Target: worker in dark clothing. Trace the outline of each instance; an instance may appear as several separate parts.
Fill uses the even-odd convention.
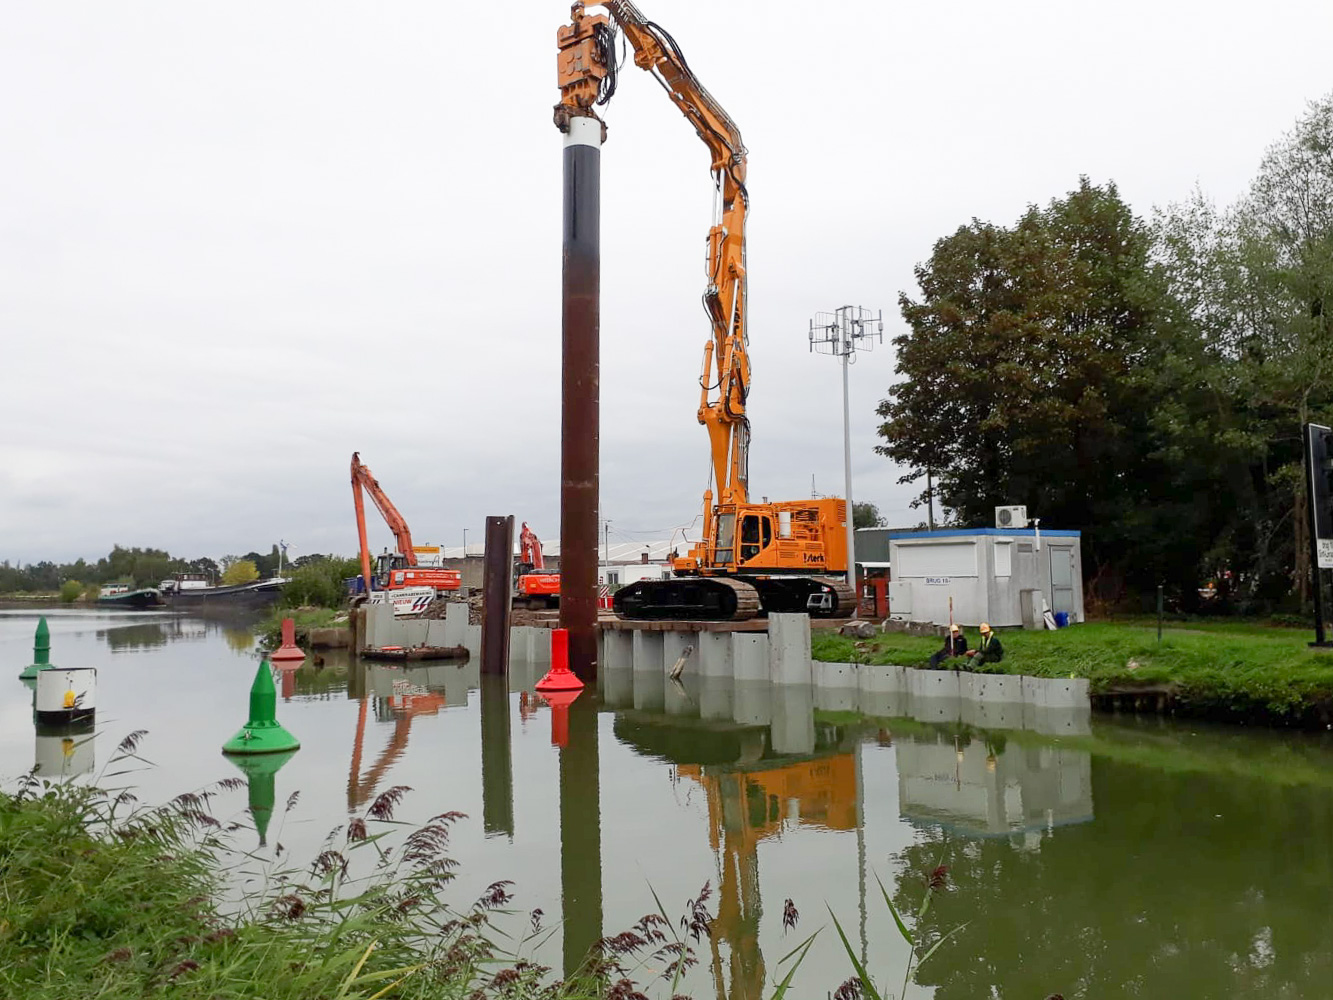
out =
[[[1003,657],[1003,648],[998,638],[993,632],[988,623],[983,622],[979,627],[981,637],[977,649],[967,651],[965,655],[971,659],[970,668],[975,669],[986,663],[996,663],[1001,661]]]
[[[944,647],[931,656],[929,663],[930,669],[940,669],[940,665],[944,660],[964,656],[968,648],[967,641],[960,628],[957,624],[952,624],[946,637]]]

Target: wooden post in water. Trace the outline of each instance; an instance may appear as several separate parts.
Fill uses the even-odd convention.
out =
[[[486,518],[483,588],[483,606],[481,648],[481,674],[507,676],[510,633],[510,614],[512,603],[513,543],[514,516],[490,516]]]

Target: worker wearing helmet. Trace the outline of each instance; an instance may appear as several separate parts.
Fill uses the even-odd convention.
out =
[[[984,622],[979,626],[981,637],[977,649],[967,651],[965,655],[971,659],[971,667],[975,669],[985,663],[993,663],[1000,662],[1003,657],[1003,648],[998,638],[993,632],[988,623]]]
[[[943,660],[969,655],[967,641],[960,628],[957,624],[952,624],[946,636],[944,647],[932,655],[929,662],[930,669],[940,669]]]

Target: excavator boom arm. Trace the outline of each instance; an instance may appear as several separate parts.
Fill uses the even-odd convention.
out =
[[[357,520],[363,575],[368,593],[371,585],[369,550],[367,544],[363,495],[363,490],[368,493],[394,536],[398,552],[402,555],[408,566],[415,567],[417,563],[409,528],[405,520],[386,495],[369,469],[359,461],[359,453],[353,453],[351,465],[351,481]]]

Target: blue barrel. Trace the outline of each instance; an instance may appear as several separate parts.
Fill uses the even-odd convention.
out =
[[[1066,628],[1069,624],[1069,616],[1067,612],[1056,612],[1054,616],[1057,628]]]

